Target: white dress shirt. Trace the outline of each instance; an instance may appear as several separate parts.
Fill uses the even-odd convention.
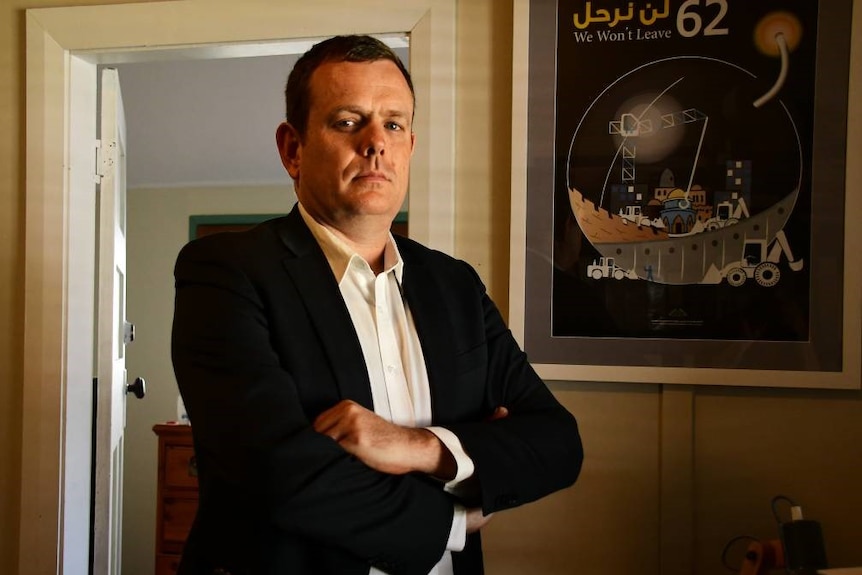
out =
[[[299,209],[303,219],[322,249],[337,281],[360,342],[371,385],[374,412],[383,418],[401,426],[427,428],[438,437],[454,457],[457,465],[456,477],[445,484],[445,490],[453,492],[459,484],[473,475],[474,465],[454,433],[444,428],[430,426],[432,417],[430,389],[424,357],[412,315],[402,296],[401,285],[404,265],[391,234],[384,251],[384,271],[376,275],[366,261],[326,228],[314,220],[300,204]],[[456,503],[446,551],[429,575],[453,575],[451,551],[462,551],[466,540],[466,510]],[[372,567],[368,575],[378,575],[383,573]]]

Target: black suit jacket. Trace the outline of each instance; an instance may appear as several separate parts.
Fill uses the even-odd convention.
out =
[[[295,207],[290,215],[261,224],[247,232],[209,236],[186,245],[176,262],[176,303],[172,337],[172,354],[176,376],[192,425],[199,472],[200,504],[179,571],[181,575],[218,572],[218,568],[233,574],[367,574],[371,565],[393,574],[425,575],[444,552],[453,514],[453,496],[444,491],[440,482],[417,474],[394,476],[376,472],[347,453],[334,441],[310,428],[316,415],[343,399],[351,399],[373,410],[369,381],[359,342],[333,274],[319,247]],[[573,483],[579,472],[583,454],[576,423],[539,379],[516,344],[471,266],[404,238],[396,238],[404,263],[403,290],[421,341],[431,389],[433,423],[454,431],[475,464],[475,497],[462,503],[494,512],[528,502]],[[482,573],[481,547],[478,534],[469,537],[465,551],[452,554],[457,575]],[[491,422],[483,421],[501,404],[509,409],[509,417]]]

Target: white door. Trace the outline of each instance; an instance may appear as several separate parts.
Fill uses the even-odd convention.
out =
[[[126,415],[126,394],[132,390],[140,398],[143,394],[143,380],[138,379],[133,386],[126,385],[125,346],[133,340],[133,327],[126,321],[126,250],[125,125],[122,101],[117,70],[105,68],[101,73],[100,122],[100,152],[101,178],[98,197],[98,297],[96,366],[98,377],[98,389],[96,427],[95,505],[94,528],[94,575],[119,575],[121,564],[123,441]]]

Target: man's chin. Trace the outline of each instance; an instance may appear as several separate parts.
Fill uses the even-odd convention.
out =
[[[364,193],[354,199],[352,213],[356,215],[386,217],[393,218],[398,214],[403,203],[403,198],[399,198],[397,203],[391,193],[380,194],[373,191]]]
[[[385,209],[381,208],[379,209],[371,207],[363,206],[350,212],[350,217],[356,218],[377,219],[390,221],[394,220],[398,213],[398,210],[394,211],[390,208]]]

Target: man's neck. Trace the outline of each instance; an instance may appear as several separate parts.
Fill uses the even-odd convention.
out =
[[[348,248],[367,262],[374,273],[379,274],[384,270],[384,257],[386,246],[389,240],[391,222],[384,217],[364,216],[347,217],[337,221],[328,220],[308,211],[304,205],[300,204],[307,216],[320,226],[326,229]]]
[[[334,226],[325,221],[320,223],[325,227],[367,262],[374,273],[379,274],[384,270],[384,253],[389,237],[389,227],[360,225],[356,220],[352,220],[346,225]]]

